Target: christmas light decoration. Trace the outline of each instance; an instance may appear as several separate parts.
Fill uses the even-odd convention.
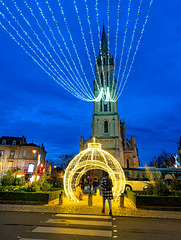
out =
[[[88,6],[87,1],[88,0],[84,0],[85,2],[86,11],[87,15],[87,19],[89,26],[89,32],[90,34],[92,47],[94,55],[95,62],[97,61],[96,50],[95,52],[95,47],[93,39],[93,35],[92,32],[90,19]],[[96,85],[100,92],[100,81],[101,83],[100,72],[99,74],[97,63],[96,64],[96,68],[98,75],[99,82],[97,82],[97,78],[95,78],[96,84]]]
[[[77,184],[78,185],[83,174],[90,170],[99,169],[104,171],[108,173],[113,183],[113,193],[114,199],[116,202],[119,198],[120,194],[124,191],[125,185],[125,175],[123,170],[120,164],[112,155],[105,151],[101,149],[101,145],[100,143],[96,143],[94,138],[94,140],[92,143],[88,143],[88,149],[85,150],[76,155],[72,161],[71,161],[66,169],[64,177],[64,187],[65,193],[69,200],[75,201],[79,201],[75,194]]]
[[[99,15],[98,4],[98,0],[96,0],[95,7],[96,15],[96,19],[98,30],[99,45],[100,50],[101,50],[101,34],[99,20]],[[101,60],[101,69],[103,76],[103,77],[104,86],[106,81],[105,80],[105,75],[103,65],[103,57],[101,52],[100,51]]]
[[[140,0],[140,3],[138,7],[137,17],[135,23],[132,35],[130,44],[127,56],[126,62],[124,68],[124,70],[122,74],[121,80],[119,86],[117,90],[117,92],[119,92],[124,78],[125,73],[129,59],[130,54],[132,47],[132,45],[133,43],[136,30],[139,17],[142,3],[143,0]],[[116,99],[116,90],[114,93],[113,99]],[[119,80],[119,75],[121,67],[121,65],[119,70],[118,77],[118,82]]]
[[[129,70],[124,83],[121,90],[118,95],[117,98],[118,99],[121,95],[124,88],[128,79],[130,73],[135,59],[139,46],[140,45],[143,34],[143,33],[145,29],[146,23],[147,25],[148,18],[152,4],[153,4],[153,0],[150,1],[150,2],[148,11],[146,16],[145,21],[142,28],[140,37],[137,43],[136,49],[134,54],[133,57],[132,62],[131,62]]]
[[[78,49],[75,43],[73,34],[69,27],[70,25],[69,20],[66,16],[64,9],[66,4],[58,0],[53,2],[48,0],[41,1],[37,0],[32,1],[28,0],[12,0],[6,1],[0,0],[1,7],[0,12],[0,25],[9,35],[33,60],[47,74],[67,91],[81,100],[90,102],[102,100],[108,102],[116,102],[121,95],[128,79],[141,41],[153,0],[149,0],[149,8],[145,20],[141,29],[140,37],[136,40],[135,34],[137,29],[139,19],[141,12],[141,7],[143,0],[139,0],[139,4],[131,38],[129,42],[128,50],[124,66],[123,65],[123,59],[126,48],[127,40],[129,35],[127,34],[131,11],[131,0],[128,1],[127,15],[122,43],[121,54],[118,69],[116,71],[116,65],[118,53],[119,31],[122,26],[120,23],[120,18],[121,0],[113,3],[109,0],[100,8],[105,16],[107,29],[108,43],[108,52],[111,48],[110,36],[111,22],[111,4],[117,4],[117,8],[112,8],[117,10],[116,27],[114,69],[117,76],[116,87],[114,77],[111,73],[112,69],[110,66],[110,52],[108,59],[108,64],[104,62],[102,50],[100,24],[99,20],[100,14],[100,10],[98,4],[98,0],[93,5],[95,12],[90,14],[89,8],[92,3],[85,0],[81,0],[84,4],[88,28],[81,17],[82,11],[78,10],[78,1],[73,0],[72,5],[76,15],[74,24],[76,24],[80,27],[81,39],[83,41],[85,49],[81,51],[88,57],[82,64]],[[97,50],[94,42],[93,32],[97,30],[90,25],[96,23],[99,43]],[[90,83],[94,79],[97,91],[95,96],[91,88]],[[92,76],[87,78],[85,67],[89,65]],[[136,47],[131,60],[131,52],[134,40],[137,41]],[[91,59],[90,47],[91,46],[94,55],[95,65],[95,72],[94,69],[94,64]],[[88,29],[90,36],[90,46],[85,33],[86,28]],[[97,61],[97,53],[99,49],[100,58],[99,67]],[[85,61],[90,61],[88,64]]]
[[[91,89],[86,76],[85,72],[84,72],[82,64],[80,58],[78,54],[78,52],[74,43],[71,32],[70,31],[68,25],[67,20],[64,13],[63,8],[60,2],[60,0],[57,0],[60,8],[61,10],[62,15],[67,29],[68,33],[70,37],[71,42],[73,46],[74,50],[78,60],[81,70],[84,76],[84,77],[89,89],[90,89],[91,93],[91,96],[95,96],[94,95]],[[83,80],[82,81],[82,82],[85,88],[88,93],[89,94],[88,90]]]
[[[131,0],[129,0],[128,9],[127,15],[127,19],[125,27],[124,35],[122,48],[121,55],[120,64],[119,65],[118,78],[119,80],[119,77],[122,65],[124,51],[125,45],[127,34],[128,27],[129,21],[130,12],[131,6]]]
[[[117,17],[117,21],[116,25],[117,25],[116,29],[116,33],[115,46],[114,62],[115,68],[116,70],[116,65],[117,51],[118,38],[119,26],[119,22],[120,8],[120,4],[121,0],[119,0],[118,3]]]

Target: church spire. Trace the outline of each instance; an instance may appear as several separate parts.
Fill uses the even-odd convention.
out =
[[[101,43],[101,49],[100,50],[102,53],[103,55],[105,53],[107,56],[109,52],[107,40],[105,30],[105,28],[103,24],[103,29]]]
[[[105,30],[104,24],[103,26],[103,30],[102,34],[101,43],[99,54],[97,60],[98,67],[99,66],[104,65],[108,65],[109,62],[109,65],[113,65],[113,58],[111,58],[109,51],[109,49],[106,35]]]

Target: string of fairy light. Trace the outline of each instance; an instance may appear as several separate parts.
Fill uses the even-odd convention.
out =
[[[140,0],[139,6],[138,7],[137,16],[133,30],[133,31],[129,47],[127,56],[126,61],[122,75],[121,80],[119,84],[118,90],[117,88],[118,93],[120,92],[120,88],[121,88],[127,66],[129,59],[130,54],[132,47],[132,45],[133,43],[136,30],[138,21],[141,8],[142,2],[144,0]],[[122,59],[124,51],[125,39],[126,39],[127,31],[129,20],[130,8],[131,4],[131,0],[130,0],[128,10],[128,12],[126,26],[124,38],[123,43],[122,53],[120,63],[118,77],[118,81],[120,76],[119,74],[120,74]],[[114,94],[113,98],[116,98],[116,92],[114,92]]]
[[[68,92],[77,98],[84,101],[109,101],[116,102],[122,94],[131,72],[143,35],[148,19],[151,8],[154,0],[139,0],[136,12],[136,18],[134,23],[130,40],[128,36],[128,29],[131,29],[130,23],[131,11],[134,11],[132,0],[128,0],[127,11],[127,15],[125,23],[121,14],[123,0],[117,0],[116,4],[117,8],[113,7],[115,19],[110,19],[111,13],[111,7],[113,3],[109,0],[106,2],[104,12],[100,6],[102,4],[101,0],[97,0],[93,3],[83,0],[78,1],[74,0],[70,1],[75,15],[74,20],[68,18],[68,10],[63,3],[59,0],[53,2],[48,0],[41,1],[37,0],[9,0],[8,2],[4,0],[0,0],[0,26],[11,38],[45,73]],[[105,14],[104,19],[106,19],[107,32],[108,56],[106,65],[101,47],[101,34],[100,19],[103,13]],[[142,9],[143,1],[147,7],[146,17],[141,25],[138,29],[138,24],[141,14],[145,14]],[[116,79],[116,84],[112,74],[110,49],[114,47],[114,72]],[[81,52],[77,42],[77,36],[72,29],[72,23],[77,24],[79,30],[76,29],[76,34],[80,34],[79,38],[82,43]],[[110,32],[112,35],[112,26],[113,22],[116,27],[114,41],[111,41]],[[97,90],[96,97],[91,86],[93,79]],[[124,32],[120,35],[120,31],[124,26]],[[98,51],[99,53],[99,66],[98,63]],[[122,39],[121,48],[119,45]],[[127,56],[124,55],[127,50]]]
[[[60,2],[60,0],[57,0],[63,17],[64,23],[65,21],[66,28],[68,32],[70,39],[71,42],[75,52],[77,59],[79,63],[79,65],[84,76],[85,80],[85,81],[89,87],[90,91],[91,90],[91,95],[93,96],[93,100],[94,98],[93,93],[91,89],[90,88],[90,86],[87,79],[84,71],[83,68],[78,52],[76,46],[75,46],[73,38],[71,32],[70,32],[66,17],[65,16],[63,8]],[[88,93],[88,90],[83,80],[82,81],[83,85],[85,88]],[[91,99],[92,101],[92,98]]]
[[[97,61],[96,52],[94,43],[93,39],[93,35],[92,31],[90,18],[88,4],[87,5],[87,0],[83,0],[85,1],[85,5],[87,17],[87,19],[89,26],[89,32],[90,34],[92,47],[94,55],[95,62]],[[97,63],[96,65],[96,69],[98,77],[98,82],[96,77],[95,79],[96,81],[96,85],[100,92],[100,87],[99,83],[101,80],[99,71],[97,71],[98,69]]]

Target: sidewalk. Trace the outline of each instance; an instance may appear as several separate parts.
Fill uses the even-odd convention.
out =
[[[77,202],[68,201],[65,196],[63,200],[63,205],[58,205],[59,202],[58,199],[52,203],[44,205],[37,205],[5,204],[0,204],[0,211],[14,211],[27,212],[54,213],[80,214],[101,215],[103,215],[102,210],[102,197],[100,196],[93,196],[93,206],[88,206],[88,196],[84,195],[83,201]],[[180,219],[181,221],[181,211],[174,211],[152,210],[147,210],[137,209],[130,199],[126,197],[125,196],[124,204],[124,208],[120,207],[119,202],[114,202],[112,203],[113,207],[113,216],[117,216],[138,217],[154,218],[175,219]],[[109,214],[108,204],[106,201],[106,210],[105,215]]]

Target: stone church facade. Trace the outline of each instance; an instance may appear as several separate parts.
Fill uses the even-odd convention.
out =
[[[136,142],[133,135],[129,141],[126,137],[126,129],[125,122],[121,121],[118,113],[118,109],[117,102],[106,101],[106,95],[103,101],[102,98],[100,101],[94,102],[94,113],[92,119],[92,136],[96,138],[96,141],[102,144],[102,149],[106,150],[118,160],[123,168],[131,168],[139,166],[138,149],[137,151]],[[107,40],[104,27],[102,35],[101,46],[95,69],[95,74],[96,78],[94,81],[94,91],[95,97],[98,97],[100,90],[100,85],[105,95],[108,89],[111,96],[117,95],[117,82],[114,76],[114,68],[113,59],[109,52]],[[87,144],[93,140],[91,136],[87,141],[81,136],[79,144],[79,152],[87,148]]]

